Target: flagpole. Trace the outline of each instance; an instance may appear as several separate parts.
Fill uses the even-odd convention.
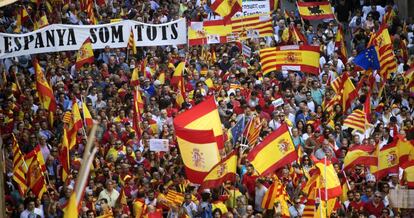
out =
[[[328,213],[327,203],[328,199],[328,195],[327,180],[327,158],[325,154],[324,161],[324,175],[325,179],[324,177],[325,193],[325,206],[326,216]],[[322,207],[321,209],[323,209]]]

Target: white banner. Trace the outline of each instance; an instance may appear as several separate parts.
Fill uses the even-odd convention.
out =
[[[120,22],[100,25],[76,25],[54,24],[29,33],[21,34],[14,34],[0,33],[0,59],[24,55],[51,52],[78,50],[86,39],[90,37],[93,45],[93,49],[102,49],[106,46],[113,48],[119,48],[127,46],[131,28],[133,31],[137,47],[150,46],[179,45],[187,43],[186,19],[180,19],[172,22],[158,25],[148,24],[130,20],[125,20]]]
[[[242,12],[239,12],[234,15],[238,17],[241,16],[247,16],[257,14],[262,14],[270,12],[270,7],[269,0],[254,0],[252,1],[243,1],[242,4]]]
[[[157,151],[155,152],[165,151],[165,152],[169,151],[169,143],[168,139],[150,139],[149,141],[150,151]]]

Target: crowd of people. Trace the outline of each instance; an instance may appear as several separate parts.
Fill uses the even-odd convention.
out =
[[[76,51],[47,53],[36,55],[54,92],[57,108],[52,123],[48,112],[41,107],[36,89],[31,55],[1,60],[0,125],[5,163],[5,200],[7,217],[63,217],[65,205],[74,189],[89,129],[78,130],[76,147],[70,151],[70,173],[68,182],[62,181],[62,165],[58,159],[61,150],[65,111],[71,111],[73,101],[86,103],[91,115],[98,123],[95,143],[99,148],[94,160],[79,211],[82,217],[112,216],[117,217],[137,217],[136,201],[142,201],[146,206],[143,214],[159,211],[166,217],[282,217],[278,206],[271,210],[262,208],[262,199],[275,176],[282,181],[290,198],[288,202],[290,217],[302,217],[307,198],[300,191],[306,180],[300,172],[311,169],[314,158],[326,157],[333,162],[342,184],[346,174],[349,185],[348,190],[337,202],[331,217],[411,217],[412,210],[393,208],[389,200],[390,189],[404,188],[407,184],[399,174],[391,174],[377,180],[364,165],[357,165],[347,172],[342,171],[343,159],[350,148],[362,144],[382,146],[400,138],[414,140],[414,92],[407,85],[407,71],[414,67],[414,58],[412,50],[413,24],[411,18],[394,17],[388,28],[393,41],[393,47],[398,67],[386,81],[376,75],[374,88],[365,83],[348,111],[343,112],[339,104],[328,114],[323,103],[335,95],[330,84],[337,77],[347,73],[356,87],[365,73],[351,62],[359,52],[365,49],[371,36],[380,26],[387,8],[392,8],[398,16],[398,7],[391,1],[339,1],[332,1],[337,19],[316,24],[301,20],[295,8],[287,17],[282,9],[276,9],[272,14],[275,37],[246,40],[245,44],[252,49],[251,56],[246,57],[236,43],[216,44],[189,47],[185,45],[152,47],[139,47],[137,56],[125,48],[111,48],[110,43],[104,50],[95,50],[95,63],[85,65],[79,70],[75,69]],[[303,150],[300,160],[284,167],[271,176],[260,177],[255,174],[253,166],[246,161],[247,149],[240,157],[236,181],[228,181],[215,189],[199,190],[199,184],[188,182],[174,132],[173,118],[203,101],[209,96],[215,96],[224,132],[228,134],[241,117],[260,117],[262,125],[258,142],[285,123],[289,125],[295,147]],[[109,23],[113,19],[128,19],[156,24],[184,17],[189,21],[200,21],[218,18],[204,1],[176,0],[118,1],[114,0],[95,8],[95,14],[99,23]],[[286,44],[282,39],[283,29],[295,24],[306,37],[308,44],[320,47],[320,75],[316,76],[305,72],[289,71],[272,72],[264,76],[261,70],[259,49]],[[16,27],[16,8],[25,7],[32,19],[41,14],[48,14],[49,23],[59,23],[85,25],[91,23],[86,13],[79,10],[78,2],[67,4],[52,1],[53,11],[48,11],[43,0],[39,5],[24,1],[0,8],[0,32],[12,33]],[[22,152],[27,155],[38,145],[46,164],[47,191],[39,198],[29,191],[23,195],[19,194],[16,182],[12,180],[13,164],[13,134]],[[343,121],[354,108],[361,108],[367,93],[371,93],[371,132],[362,133],[343,127]],[[144,59],[148,60],[144,72],[140,72],[139,85],[145,105],[141,115],[142,134],[138,135],[133,128],[133,88],[130,84],[132,70],[140,66]],[[180,61],[187,61],[184,76],[186,96],[185,102],[180,105],[176,103],[177,87],[169,83],[174,71]],[[340,23],[344,28],[349,56],[347,60],[341,60],[333,42]],[[169,139],[169,152],[154,152],[149,149],[149,139]],[[183,194],[182,201],[172,205],[166,197],[172,191]],[[228,139],[223,152],[228,153],[240,146]],[[33,22],[22,23],[22,33],[33,31]],[[122,188],[127,200],[126,207],[118,201]],[[205,84],[210,78],[214,85]]]

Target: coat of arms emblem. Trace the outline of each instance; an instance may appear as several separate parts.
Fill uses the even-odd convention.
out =
[[[205,161],[203,157],[203,153],[199,150],[200,149],[194,148],[192,152],[192,159],[194,166],[200,168],[204,168],[205,166]]]

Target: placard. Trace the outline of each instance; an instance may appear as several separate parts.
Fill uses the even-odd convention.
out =
[[[154,151],[158,152],[162,151],[167,152],[169,151],[169,143],[168,139],[150,139],[149,142],[150,147],[150,151]]]

